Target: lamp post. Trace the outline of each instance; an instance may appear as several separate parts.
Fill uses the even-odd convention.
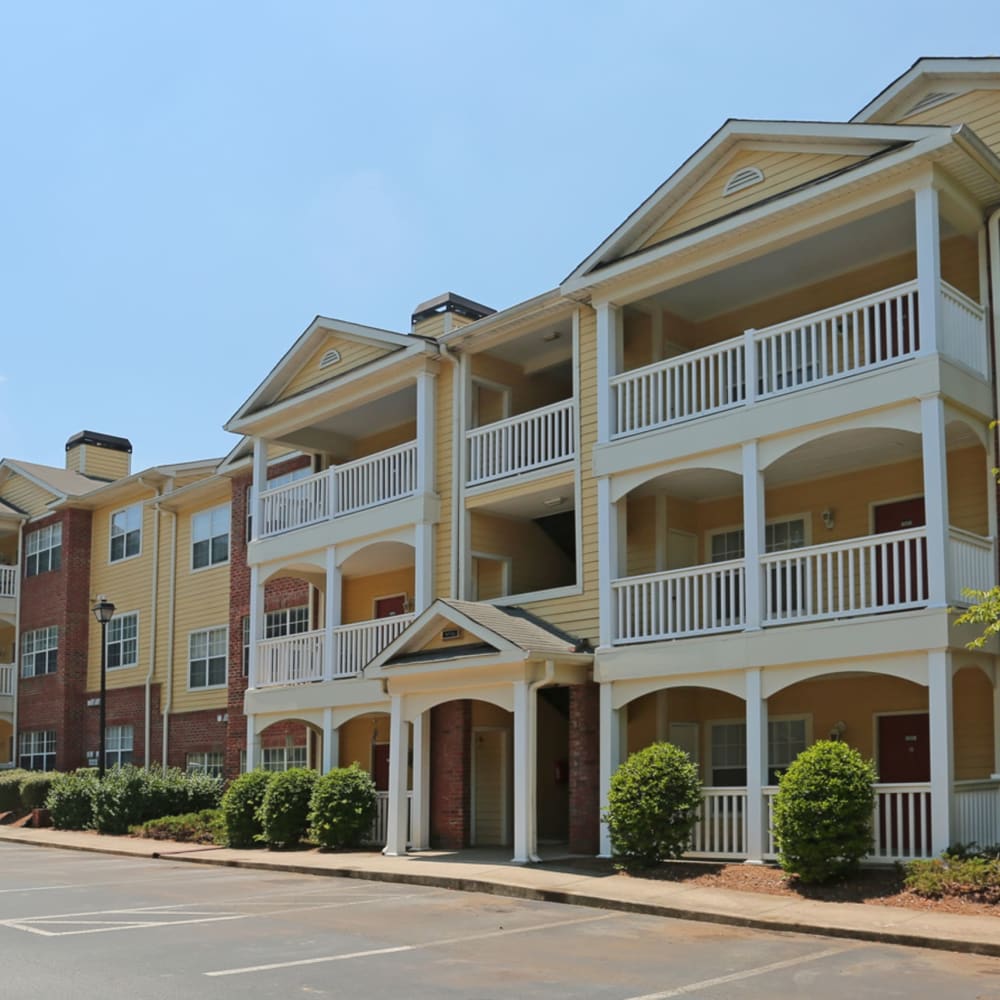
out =
[[[103,779],[105,772],[106,746],[106,674],[107,670],[106,659],[106,628],[115,611],[115,606],[103,595],[99,595],[96,603],[92,609],[96,619],[101,624],[101,673],[99,727],[99,747],[98,776]]]

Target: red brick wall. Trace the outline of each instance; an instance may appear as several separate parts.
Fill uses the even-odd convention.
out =
[[[227,747],[227,725],[224,712],[218,708],[180,713],[171,713],[169,718],[168,743],[168,766],[186,769],[187,764],[186,755],[192,752],[225,752]],[[218,719],[219,715],[223,715],[223,722]]]
[[[569,848],[572,853],[596,854],[599,848],[599,685],[592,682],[570,686],[569,734]]]
[[[106,726],[131,725],[133,729],[133,763],[141,767],[145,762],[145,688],[143,684],[131,687],[107,690]],[[150,764],[155,765],[161,764],[162,742],[162,717],[160,707],[160,684],[151,685],[150,694],[151,703]],[[87,707],[84,721],[83,756],[79,766],[86,766],[86,751],[98,752],[99,746],[99,703]],[[86,693],[86,700],[99,700],[99,689]]]
[[[468,845],[470,838],[471,720],[472,706],[470,700],[456,700],[434,707],[431,712],[430,811],[430,834],[431,846],[447,849],[457,849]]]

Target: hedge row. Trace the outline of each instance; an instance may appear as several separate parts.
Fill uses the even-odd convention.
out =
[[[0,812],[10,812],[21,813],[43,807],[53,782],[58,776],[58,772],[36,772],[19,769],[11,769],[0,773]]]

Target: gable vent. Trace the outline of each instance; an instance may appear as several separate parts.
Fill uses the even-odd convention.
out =
[[[764,177],[763,171],[757,167],[748,167],[735,172],[728,180],[724,188],[723,195],[727,196],[763,181]]]
[[[958,95],[954,92],[932,92],[927,94],[908,110],[903,117],[907,117],[949,100]]]
[[[319,363],[320,370],[338,363],[341,359],[341,355],[339,351],[335,349],[331,349],[324,353]]]

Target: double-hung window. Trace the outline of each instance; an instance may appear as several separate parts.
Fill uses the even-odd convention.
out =
[[[742,722],[720,722],[711,724],[711,763],[712,785],[717,786],[744,786],[747,778],[746,725]],[[807,725],[805,717],[768,720],[768,745],[767,784],[777,785],[779,774],[785,770],[807,746]]]
[[[190,774],[204,774],[216,777],[221,777],[223,772],[223,754],[220,750],[210,752],[191,752],[186,755],[186,771]]]
[[[265,615],[265,638],[269,639],[302,633],[309,630],[309,606],[298,606],[296,607],[269,612]]]
[[[229,542],[230,510],[229,503],[224,505],[194,514],[192,518],[192,569],[198,569],[226,563],[229,558]]]
[[[114,615],[106,627],[106,640],[107,668],[111,669],[135,666],[138,662],[138,612]]]
[[[57,668],[58,648],[58,627],[52,626],[22,633],[21,676],[27,678],[55,672]]]
[[[22,769],[38,771],[51,771],[55,769],[56,746],[56,732],[52,730],[22,732],[19,737],[19,765]]]
[[[291,768],[306,767],[307,759],[306,746],[299,746],[268,748],[262,748],[262,769],[269,771],[284,771]]]
[[[227,679],[228,627],[219,627],[191,632],[189,640],[189,689],[199,689],[226,686]]]
[[[115,512],[111,516],[109,562],[115,562],[130,558],[139,554],[141,548],[142,504],[136,504]]]
[[[115,725],[105,727],[105,767],[110,768],[131,764],[133,760],[134,736],[134,727],[130,725]]]
[[[55,523],[28,533],[25,538],[25,576],[29,577],[53,570],[59,570],[61,565],[62,523]]]

